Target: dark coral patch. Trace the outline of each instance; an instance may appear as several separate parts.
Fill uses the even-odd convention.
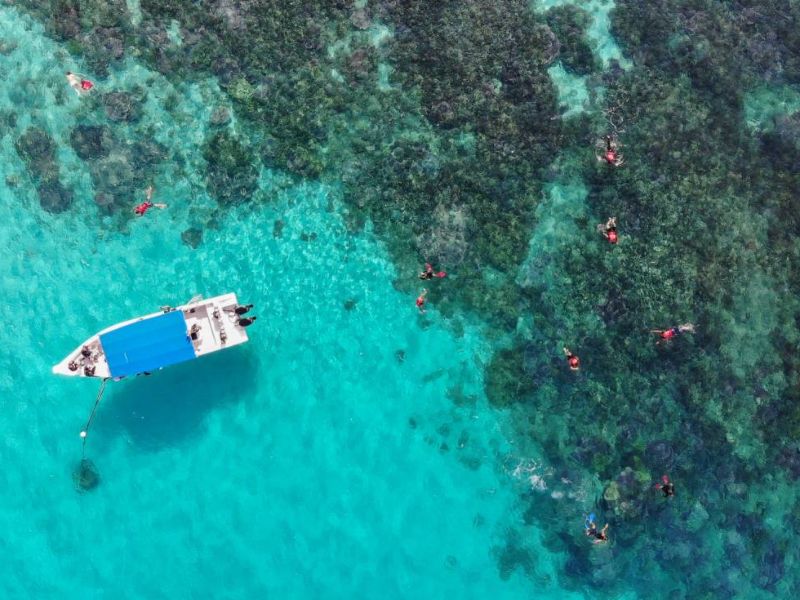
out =
[[[258,175],[257,158],[250,148],[229,132],[224,131],[213,134],[204,144],[202,151],[207,164],[206,182],[210,193],[220,204],[227,205],[234,204],[250,200],[257,186]]]
[[[59,167],[56,157],[56,142],[42,129],[31,125],[15,143],[16,150],[25,163],[35,185],[41,206],[45,210],[52,213],[61,213],[68,209],[73,200],[73,194],[71,190],[66,189],[60,180]]]

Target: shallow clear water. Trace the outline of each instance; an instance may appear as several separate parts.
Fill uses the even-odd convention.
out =
[[[508,529],[526,529],[525,547],[536,547],[537,529],[522,525],[517,493],[527,485],[526,474],[506,467],[517,459],[505,433],[504,415],[486,407],[481,378],[490,350],[475,329],[445,327],[433,306],[426,317],[418,316],[412,298],[393,290],[394,272],[380,244],[368,234],[351,235],[344,229],[334,192],[317,185],[280,186],[270,172],[262,175],[262,191],[272,199],[267,207],[230,210],[195,251],[181,242],[180,231],[203,219],[213,204],[169,167],[155,182],[157,199],[170,205],[133,221],[121,232],[96,213],[89,177],[68,146],[68,133],[81,109],[79,97],[62,91],[64,67],[79,69],[30,21],[6,7],[0,9],[1,32],[17,49],[0,58],[0,67],[11,76],[0,82],[0,102],[17,113],[16,128],[2,138],[0,192],[8,218],[0,226],[4,278],[0,346],[11,350],[2,353],[3,463],[0,511],[5,558],[0,587],[2,597],[121,597],[135,598],[224,597],[522,597],[536,589],[537,597],[568,597],[555,583],[562,556],[541,550],[528,577],[520,569],[501,579],[494,548],[505,547]],[[109,324],[189,299],[195,293],[211,295],[229,291],[256,305],[257,322],[248,345],[143,378],[110,384],[91,431],[87,453],[99,470],[102,484],[90,493],[77,493],[71,474],[81,456],[79,432],[95,398],[97,383],[51,377],[49,368],[85,337]],[[76,192],[75,207],[60,216],[43,212],[12,142],[33,122],[58,140],[62,180]],[[188,114],[202,110],[214,89],[199,84],[177,90],[136,66],[111,77],[125,85],[150,80],[156,83],[145,118],[159,122],[158,136],[174,157],[191,159],[203,133],[158,111],[159,96],[175,91]],[[16,100],[20,87],[31,90],[28,107]],[[279,237],[273,234],[277,219],[285,223]]]
[[[754,10],[714,3],[549,0],[451,4],[444,12],[424,3],[358,2],[330,11],[330,5],[259,2],[80,2],[80,16],[63,3],[47,13],[33,0],[19,0],[41,23],[5,4],[0,9],[0,109],[0,264],[0,400],[3,409],[0,598],[261,598],[573,598],[796,598],[798,431],[797,295],[795,199],[800,65],[792,54],[792,18],[765,0]],[[106,326],[194,296],[232,292],[257,306],[249,344],[145,377],[109,384],[85,448],[100,474],[100,486],[80,493],[73,476],[81,458],[80,432],[93,404],[99,383],[55,378],[49,369],[81,340]],[[590,73],[569,50],[570,32],[557,29],[563,63],[544,27],[547,11],[568,4],[580,6],[579,45],[599,59]],[[424,283],[432,290],[426,316],[416,310],[417,270],[430,255],[449,276]],[[624,148],[625,168],[612,169],[595,161],[596,143],[611,130]],[[595,546],[584,535],[584,516],[591,511],[612,524],[609,544]],[[658,345],[651,329],[689,320],[697,324],[696,334]],[[64,82],[65,70],[88,74],[98,84],[88,97],[78,97]],[[131,210],[151,183],[165,208],[134,219]],[[620,218],[620,244],[610,247],[595,228],[613,214]],[[665,500],[654,486],[665,472],[676,479],[677,497]],[[567,344],[582,355],[579,373],[565,369],[561,347]],[[39,205],[73,194],[72,206],[56,215]],[[225,39],[211,52],[206,41],[253,33],[249,49]],[[664,145],[678,131],[684,146]]]

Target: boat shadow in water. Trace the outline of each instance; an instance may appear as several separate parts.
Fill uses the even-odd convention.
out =
[[[171,366],[148,376],[138,376],[110,384],[110,389],[94,427],[108,431],[103,437],[111,438],[122,433],[143,449],[156,450],[175,445],[201,431],[208,413],[218,408],[235,403],[254,391],[257,374],[257,359],[249,347],[237,347],[196,360]]]

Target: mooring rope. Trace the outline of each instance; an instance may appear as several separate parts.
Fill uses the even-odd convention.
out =
[[[81,432],[80,435],[82,439],[82,455],[85,459],[85,446],[89,430],[105,388],[108,378],[104,378],[99,389],[94,406],[84,428]]]

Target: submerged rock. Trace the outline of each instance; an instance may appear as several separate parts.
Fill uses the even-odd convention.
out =
[[[159,165],[168,157],[168,149],[150,137],[136,142],[135,142],[131,151],[134,166],[140,170]]]
[[[607,485],[603,493],[603,498],[608,509],[612,511],[616,516],[627,519],[637,518],[641,515],[644,504],[645,494],[649,491],[651,480],[648,474],[626,467],[615,479]]]
[[[100,476],[94,464],[88,459],[82,459],[79,465],[73,473],[73,480],[77,488],[81,491],[89,491],[97,487],[100,482]]]
[[[142,99],[136,97],[133,93],[122,91],[115,91],[107,93],[102,96],[102,100],[106,114],[110,120],[117,122],[134,122],[139,120],[143,113]]]
[[[774,541],[770,541],[765,552],[761,558],[758,576],[759,584],[768,589],[774,590],[774,586],[784,577],[785,567],[785,561],[784,552],[782,552]]]
[[[219,106],[212,113],[210,117],[210,124],[213,126],[223,126],[228,124],[231,120],[231,114],[229,109],[223,106]]]
[[[51,213],[60,213],[66,211],[72,203],[73,199],[73,192],[65,188],[58,179],[46,180],[37,185],[37,190],[41,207]]]
[[[97,159],[107,156],[113,147],[113,140],[110,128],[104,125],[78,125],[72,131],[70,135],[70,145],[79,157],[84,160]]]
[[[552,8],[547,12],[547,20],[548,24],[557,37],[560,46],[559,53],[560,59],[566,68],[579,75],[585,75],[597,69],[599,65],[593,54],[590,44],[586,35],[586,31],[592,21],[592,16],[585,10],[573,5],[566,5]]]
[[[534,390],[533,380],[525,374],[523,364],[523,352],[517,349],[505,349],[495,353],[487,369],[485,380],[485,390],[490,403],[495,406],[500,407],[508,406],[523,400]]]
[[[709,514],[704,505],[697,501],[692,508],[687,517],[686,522],[686,528],[693,533],[699,530],[709,518]]]
[[[59,213],[64,211],[71,205],[73,198],[73,192],[65,188],[59,178],[59,167],[55,157],[56,145],[53,139],[42,129],[34,126],[28,128],[15,144],[15,148],[25,162],[36,188],[40,203],[43,209],[52,213]]]
[[[203,235],[203,230],[197,227],[191,227],[181,232],[181,239],[183,243],[190,247],[194,249],[198,247],[201,244]]]
[[[658,471],[669,471],[674,466],[675,458],[675,453],[671,443],[664,440],[659,440],[648,443],[644,453],[645,464],[651,469]]]
[[[234,204],[245,201],[250,200],[257,186],[258,172],[255,154],[238,139],[226,130],[215,134],[207,139],[203,147],[203,155],[208,165],[206,177],[206,183],[212,196],[221,204]]]
[[[19,137],[15,143],[15,148],[18,153],[28,165],[29,169],[38,175],[47,170],[48,165],[54,161],[56,145],[53,139],[42,129],[35,126],[31,126]]]

